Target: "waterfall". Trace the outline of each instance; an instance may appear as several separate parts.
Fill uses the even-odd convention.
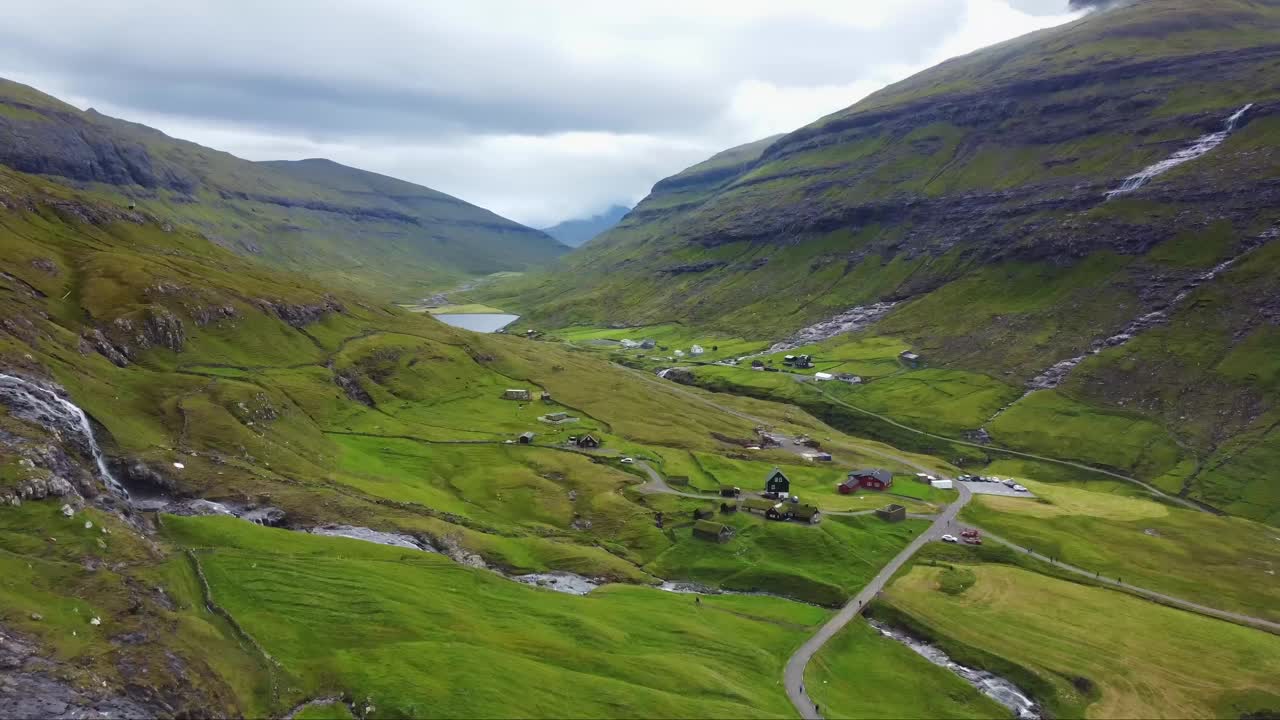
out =
[[[1190,145],[1176,152],[1171,156],[1144,169],[1138,173],[1130,176],[1118,187],[1105,193],[1105,198],[1109,200],[1117,196],[1135,191],[1157,176],[1182,164],[1200,157],[1218,147],[1235,128],[1241,118],[1254,105],[1249,102],[1226,119],[1221,130],[1199,137]]]
[[[100,478],[111,492],[127,499],[128,493],[109,470],[105,457],[96,441],[91,424],[82,409],[64,398],[54,388],[35,381],[0,373],[0,401],[9,406],[14,416],[37,423],[63,438],[66,433],[72,435],[91,456],[95,462]]]

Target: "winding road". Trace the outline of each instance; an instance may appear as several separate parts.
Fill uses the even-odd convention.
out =
[[[784,685],[789,698],[801,716],[807,720],[816,720],[822,717],[813,701],[806,693],[803,685],[805,668],[813,656],[833,637],[851,621],[875,598],[894,575],[917,551],[927,543],[938,539],[954,525],[957,515],[971,497],[971,492],[961,484],[958,488],[960,496],[936,517],[932,525],[918,536],[891,561],[856,595],[847,602],[840,611],[825,624],[790,657],[784,671]]]
[[[984,538],[1007,546],[1026,555],[1045,562],[1065,571],[1088,578],[1100,584],[1124,590],[1158,603],[1280,635],[1280,623],[1242,614],[1210,607],[1098,575],[1097,573],[1061,562],[993,534],[985,530],[981,530]],[[971,525],[965,525],[977,529],[981,529]]]
[[[922,436],[945,441],[953,444],[977,448],[990,452],[996,452],[1066,466],[1112,477],[1139,486],[1153,495],[1196,511],[1220,514],[1204,506],[1184,498],[1168,494],[1148,483],[1123,474],[1072,461],[1042,456],[1031,453],[1019,451],[946,437],[908,426],[882,415],[861,408],[839,399],[816,384],[797,377],[797,381],[802,382],[835,404],[882,421],[893,426]]]

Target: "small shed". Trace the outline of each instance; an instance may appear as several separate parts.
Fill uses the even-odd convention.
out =
[[[540,397],[542,402],[547,403],[552,403],[552,396],[548,391],[543,391]]]
[[[904,506],[897,504],[890,504],[875,511],[876,516],[888,522],[899,522],[905,520],[906,516],[906,510]]]
[[[910,367],[918,367],[923,364],[923,358],[917,353],[910,351],[904,351],[898,356],[902,362]]]
[[[725,524],[703,519],[694,523],[693,530],[694,537],[715,542],[723,543],[729,541],[735,535],[735,530],[731,527]]]
[[[590,434],[588,434],[577,438],[574,443],[580,448],[591,449],[599,448],[601,445],[601,441]]]
[[[534,432],[526,432],[519,435],[518,442],[521,444],[531,444],[535,436]]]
[[[765,492],[784,494],[790,492],[790,482],[786,475],[779,469],[775,467],[766,478],[765,483]]]
[[[532,398],[531,392],[526,389],[505,389],[501,399],[519,401],[530,401]]]
[[[569,416],[564,412],[555,412],[545,415],[546,420],[552,422],[564,422]]]

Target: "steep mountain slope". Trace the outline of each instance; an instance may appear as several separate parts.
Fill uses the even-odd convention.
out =
[[[525,269],[551,260],[566,249],[548,236],[447,195],[415,185],[322,160],[255,163],[167,136],[156,130],[89,111],[82,112],[30,88],[0,80],[0,163],[20,171],[63,178],[100,196],[196,228],[229,249],[261,258],[281,269],[306,271],[327,280],[384,297],[409,298],[469,275]]]
[[[615,226],[631,209],[624,206],[614,205],[603,212],[590,217],[565,221],[554,226],[542,229],[546,233],[569,247],[579,247],[604,232]]]
[[[1280,254],[1275,233],[1280,217],[1280,1],[1146,0],[951,60],[772,142],[753,159],[727,166],[702,183],[696,167],[660,183],[623,223],[550,273],[488,290],[485,300],[523,311],[539,327],[569,324],[647,324],[675,320],[771,340],[860,304],[897,303],[867,334],[889,335],[924,352],[931,365],[983,373],[1017,392],[1044,388],[1000,419],[973,416],[965,427],[973,434],[985,426],[997,440],[1129,471],[1232,511],[1280,521],[1280,489],[1268,479],[1280,454],[1275,378]],[[1160,460],[1118,459],[1083,433],[1065,449],[1060,434],[1089,407],[1114,413],[1120,426],[1155,421]]]

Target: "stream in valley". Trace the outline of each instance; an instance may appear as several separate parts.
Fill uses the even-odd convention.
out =
[[[1042,716],[1040,707],[1022,690],[1008,680],[987,671],[970,668],[956,663],[943,651],[898,629],[877,621],[868,619],[868,623],[882,635],[905,645],[934,664],[952,671],[985,695],[1012,711],[1019,720],[1039,720]]]

